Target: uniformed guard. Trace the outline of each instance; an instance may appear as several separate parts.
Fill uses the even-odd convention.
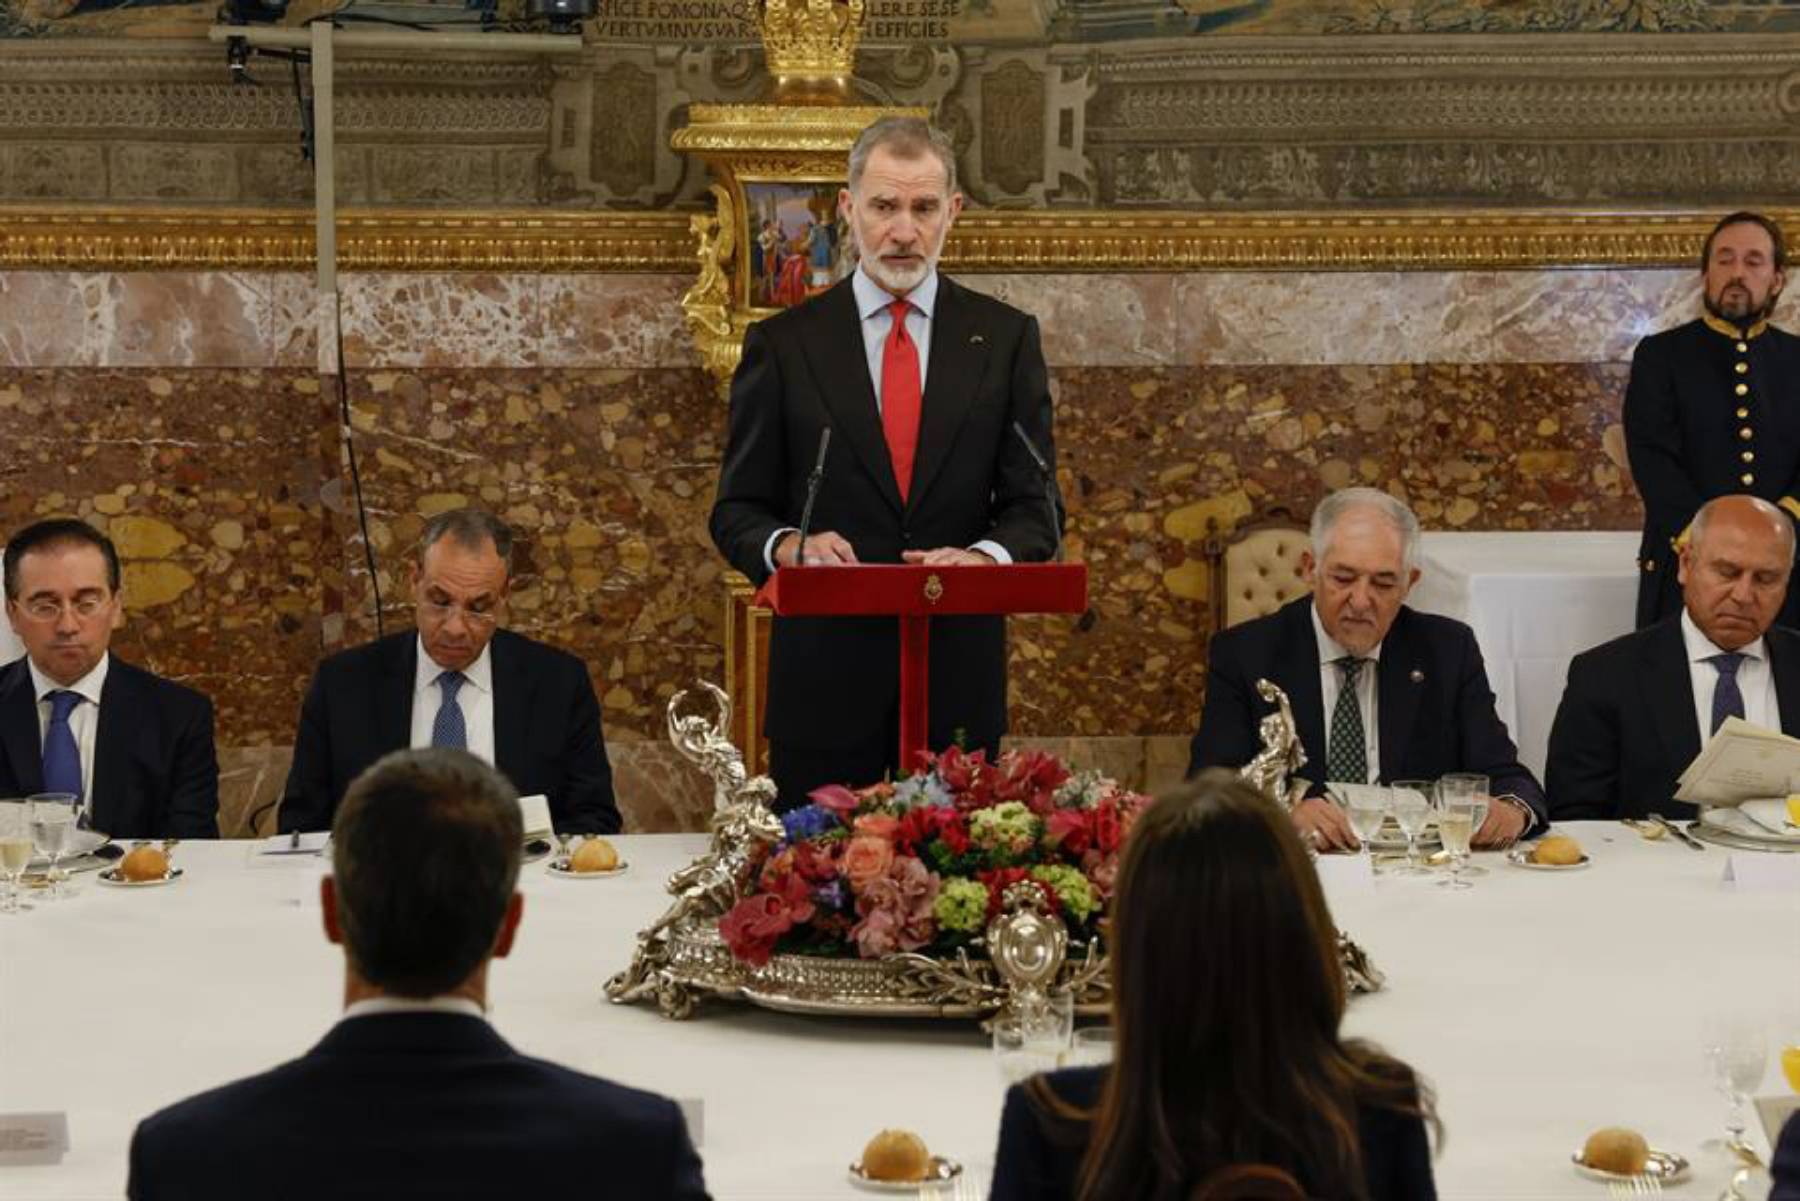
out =
[[[1676,552],[1695,513],[1708,499],[1731,493],[1749,493],[1777,504],[1800,522],[1800,338],[1768,323],[1785,281],[1786,248],[1780,227],[1759,213],[1737,212],[1723,218],[1706,238],[1701,258],[1705,313],[1697,320],[1644,338],[1636,348],[1622,414],[1630,465],[1646,511],[1639,556],[1640,580],[1636,619],[1641,628],[1681,609]],[[1779,621],[1792,627],[1800,613],[1800,587],[1790,591]]]

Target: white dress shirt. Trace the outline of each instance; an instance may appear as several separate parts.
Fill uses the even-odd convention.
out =
[[[1781,729],[1778,699],[1764,638],[1759,637],[1736,652],[1744,656],[1735,675],[1744,703],[1744,721],[1775,732]],[[1712,734],[1711,720],[1713,700],[1719,676],[1716,666],[1707,660],[1725,652],[1704,635],[1684,608],[1680,623],[1689,664],[1700,743],[1704,745]]]
[[[464,716],[468,751],[491,765],[495,762],[494,707],[490,642],[475,661],[462,671],[465,681],[457,692],[457,703]],[[434,722],[442,705],[443,691],[437,682],[444,669],[431,660],[420,637],[418,641],[416,671],[411,720],[411,748],[430,747]]]
[[[343,1021],[361,1017],[403,1013],[452,1013],[486,1020],[486,1014],[482,1007],[467,997],[447,995],[416,999],[383,996],[356,1001],[346,1007],[339,1020]]]
[[[69,713],[69,726],[78,746],[84,800],[91,802],[94,795],[95,750],[101,697],[110,662],[110,653],[105,651],[94,668],[67,688],[41,672],[35,662],[27,662],[38,702],[40,752],[51,719],[52,705],[48,695],[52,692],[65,690],[79,693],[85,699]]]
[[[1365,744],[1365,760],[1369,775],[1363,784],[1380,780],[1379,738],[1376,679],[1381,648],[1379,643],[1365,654],[1357,657],[1365,660],[1355,685]],[[1332,718],[1341,692],[1342,672],[1337,661],[1352,654],[1331,638],[1324,628],[1315,603],[1308,607],[1319,649],[1322,703],[1327,745],[1326,757],[1329,763]],[[1315,770],[1323,771],[1323,764]]]
[[[882,369],[885,343],[893,328],[892,304],[898,299],[873,280],[859,263],[852,276],[852,288],[859,314],[867,367],[875,396],[878,417],[882,412]],[[906,330],[917,349],[921,389],[927,382],[933,318],[939,282],[939,275],[934,269],[923,281],[903,298],[909,306],[906,315]],[[1008,564],[1013,561],[1009,551],[998,542],[982,539],[969,548],[985,553],[997,563]],[[770,571],[776,570],[773,555],[776,544],[787,534],[795,531],[793,527],[785,527],[773,533],[765,546],[764,562]]]

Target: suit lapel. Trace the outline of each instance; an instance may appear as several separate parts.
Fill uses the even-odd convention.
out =
[[[940,274],[933,323],[928,370],[923,393],[921,424],[912,485],[908,495],[908,509],[916,509],[943,466],[970,411],[975,392],[983,376],[989,345],[986,335],[972,324],[972,314],[960,288]]]
[[[815,387],[829,413],[835,439],[845,440],[896,514],[902,511],[900,495],[879,414],[864,346],[863,333],[851,281],[848,277],[825,294],[805,304],[814,329],[803,341],[806,356],[813,369]]]
[[[1281,641],[1285,651],[1278,679],[1285,680],[1296,727],[1308,761],[1302,770],[1309,781],[1323,783],[1326,777],[1326,743],[1318,644],[1311,622],[1311,600],[1309,596],[1293,602],[1281,611],[1289,627]]]
[[[1662,744],[1677,773],[1685,769],[1700,751],[1700,741],[1692,679],[1678,615],[1661,623],[1654,638],[1646,643],[1641,661],[1638,694],[1649,707]],[[1777,670],[1772,658],[1771,671]]]
[[[16,786],[21,794],[28,795],[42,791],[42,751],[38,709],[27,661],[21,658],[6,670],[6,685],[0,692],[0,735]]]
[[[132,732],[142,728],[137,719],[138,706],[144,703],[136,681],[117,659],[112,658],[102,690],[95,737],[93,778],[85,782],[90,809],[90,828],[108,833],[125,828],[128,817],[131,746]]]
[[[522,772],[527,754],[533,680],[516,653],[519,648],[513,637],[504,631],[498,631],[490,644],[491,674],[494,695],[492,707],[495,739],[495,766],[518,787],[523,787],[526,777]]]
[[[404,635],[397,635],[389,654],[384,657],[383,670],[377,685],[379,692],[374,699],[374,715],[376,742],[380,754],[409,747],[411,743],[412,710],[419,655],[417,632],[410,632]]]
[[[1430,680],[1429,656],[1419,643],[1409,609],[1402,607],[1382,646],[1377,672],[1378,700],[1377,717],[1382,779],[1407,778],[1411,768],[1406,753],[1422,699]]]

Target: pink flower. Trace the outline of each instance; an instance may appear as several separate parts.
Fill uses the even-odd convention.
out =
[[[940,888],[940,878],[916,858],[902,858],[894,861],[887,874],[871,882],[858,899],[857,908],[862,920],[850,931],[862,957],[876,957],[899,950],[914,951],[930,943],[936,932],[933,906]]]
[[[858,808],[860,801],[856,794],[842,785],[828,785],[812,791],[808,797],[813,803],[836,814],[841,818],[846,818]]]
[[[877,958],[900,950],[899,933],[899,920],[890,909],[879,908],[871,911],[852,929],[851,936],[858,948],[859,956],[866,958]]]
[[[885,875],[894,859],[893,844],[886,838],[869,835],[857,835],[848,843],[839,866],[840,874],[848,880],[853,891],[859,894],[872,882]]]
[[[892,841],[901,824],[899,819],[884,813],[869,813],[855,818],[854,829],[858,835],[870,835]]]

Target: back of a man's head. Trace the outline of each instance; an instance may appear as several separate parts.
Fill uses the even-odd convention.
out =
[[[465,751],[429,748],[392,752],[353,781],[336,813],[332,838],[337,919],[352,969],[365,983],[387,995],[418,999],[452,992],[490,956],[517,883],[523,834],[515,790],[500,773]]]

